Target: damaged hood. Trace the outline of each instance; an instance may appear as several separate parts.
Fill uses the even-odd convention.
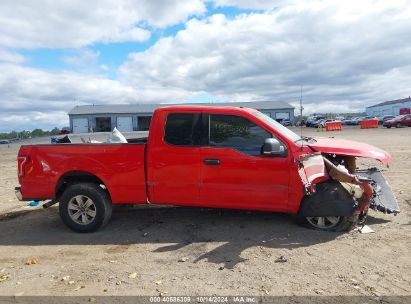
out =
[[[375,159],[385,164],[391,162],[391,155],[383,150],[368,144],[359,142],[341,139],[331,138],[315,138],[316,142],[310,142],[308,145],[314,150],[323,153],[333,154],[345,156],[350,156]]]

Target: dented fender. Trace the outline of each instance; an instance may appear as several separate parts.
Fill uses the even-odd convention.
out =
[[[304,191],[307,196],[315,192],[315,184],[328,180],[330,178],[325,165],[323,156],[320,154],[306,154],[308,155],[303,155],[297,160],[298,164],[298,172],[302,182],[304,186]]]
[[[304,155],[298,159],[299,167],[299,174],[303,184],[306,197],[303,201],[300,210],[300,215],[309,216],[341,215],[362,214],[366,213],[370,202],[373,196],[373,188],[368,181],[361,181],[355,174],[351,174],[349,171],[355,170],[355,159],[347,158],[346,161],[347,165],[350,170],[344,170],[336,166],[329,160],[320,154]],[[354,193],[350,193],[344,183],[348,185],[357,185],[362,189],[362,193],[360,197],[356,198]]]

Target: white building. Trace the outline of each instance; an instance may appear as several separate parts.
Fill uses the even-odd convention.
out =
[[[411,108],[411,98],[409,97],[407,98],[389,101],[386,101],[366,108],[366,115],[369,116],[377,116],[393,115],[395,116],[400,115],[400,109],[407,108]]]
[[[143,131],[148,130],[153,112],[157,108],[163,106],[169,106],[173,104],[130,104],[126,105],[90,105],[76,106],[68,113],[70,121],[70,128],[73,133],[87,133],[92,129],[96,132],[103,132],[110,131],[115,127],[123,132],[138,131]],[[264,101],[262,102],[239,102],[217,103],[193,103],[190,105],[223,106],[247,107],[256,109],[279,121],[285,119],[294,120],[294,107],[285,102]]]

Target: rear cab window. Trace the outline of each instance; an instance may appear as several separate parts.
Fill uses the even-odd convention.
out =
[[[200,140],[201,129],[200,120],[201,114],[195,113],[171,113],[167,115],[165,127],[164,140],[167,144],[175,146],[199,146]]]

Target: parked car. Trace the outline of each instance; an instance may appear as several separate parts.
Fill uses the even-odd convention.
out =
[[[97,230],[108,223],[112,213],[112,206],[116,204],[142,204],[247,209],[295,214],[298,223],[307,227],[328,231],[346,231],[365,221],[368,208],[397,213],[399,209],[395,199],[381,172],[375,168],[356,171],[356,157],[376,159],[384,163],[390,162],[392,156],[379,148],[363,143],[333,138],[315,138],[301,137],[261,112],[247,108],[227,108],[207,106],[172,106],[155,109],[148,138],[130,139],[125,143],[22,145],[18,153],[18,178],[20,186],[15,189],[18,200],[50,200],[45,207],[58,203],[61,220],[71,229],[78,232],[89,232]]]
[[[59,133],[59,135],[66,135],[71,133],[71,132],[70,128],[62,128]]]
[[[343,120],[342,119],[342,124],[345,125],[351,125],[352,119],[353,118],[347,118]]]
[[[292,124],[290,120],[288,119],[283,119],[281,122],[282,125],[285,126],[292,126]]]
[[[306,122],[305,123],[306,128],[307,127],[311,127],[311,123],[315,121],[314,120],[309,118],[308,118]]]
[[[307,127],[313,127],[315,123],[322,119],[326,118],[325,117],[319,116],[312,116],[308,117],[306,124]]]
[[[0,139],[0,144],[9,144],[10,142],[10,140],[6,139]]]
[[[386,115],[379,118],[379,124],[383,124],[384,121],[393,119],[396,117],[393,115]]]
[[[316,128],[321,127],[325,127],[326,122],[329,122],[333,120],[331,119],[321,119],[319,120],[315,122],[314,122],[312,126]]]
[[[350,125],[359,125],[361,120],[365,119],[363,118],[365,117],[353,117],[355,118],[351,119],[351,121]]]
[[[317,120],[309,124],[311,125],[308,126],[312,127],[317,128],[319,123],[323,120],[322,119],[318,119],[320,120]]]
[[[383,126],[389,128],[394,127],[398,128],[403,127],[410,127],[411,125],[411,115],[409,114],[405,115],[400,115],[394,118],[395,119],[390,119],[386,120],[383,122]]]
[[[317,118],[313,116],[309,116],[307,119],[305,125],[306,123],[306,127],[310,127],[313,122],[317,120]]]
[[[305,120],[304,119],[302,120],[298,120],[295,124],[295,126],[305,126],[306,124]]]
[[[320,121],[317,125],[317,127],[320,127],[325,128],[327,123],[330,122],[334,122],[339,120],[329,119],[324,119]]]
[[[309,126],[311,127],[315,127],[315,129],[318,125],[322,120],[323,119],[318,119],[318,120],[311,122]]]

